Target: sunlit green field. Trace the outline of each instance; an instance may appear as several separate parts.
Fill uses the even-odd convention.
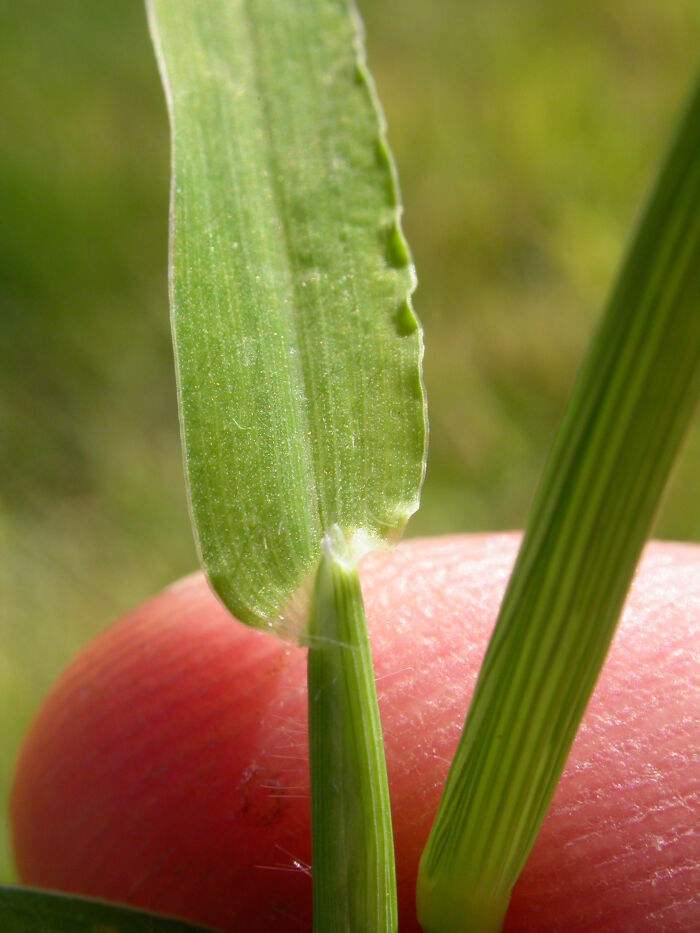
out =
[[[168,139],[165,112],[140,0],[0,0],[0,669],[0,881],[13,877],[5,813],[14,757],[29,719],[54,677],[85,641],[128,608],[196,566],[181,468],[167,302]],[[388,119],[406,205],[405,224],[421,279],[415,303],[426,329],[425,375],[430,405],[430,456],[422,509],[410,526],[411,534],[522,527],[552,434],[628,235],[695,67],[700,46],[700,7],[695,0],[595,0],[587,2],[492,0],[363,0],[370,59]],[[656,528],[660,537],[700,538],[700,498],[692,484],[700,472],[700,433],[696,426],[679,463]]]

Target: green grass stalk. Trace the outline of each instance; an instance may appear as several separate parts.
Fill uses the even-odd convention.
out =
[[[383,742],[370,647],[358,574],[353,562],[344,558],[345,543],[341,535],[326,538],[316,579],[309,634],[308,674],[312,825],[314,930],[318,933],[355,933],[394,933],[398,926],[394,854],[390,804]]]
[[[607,652],[628,589],[672,465],[695,408],[700,382],[700,87],[699,82],[637,230],[601,324],[576,383],[533,506],[526,534],[491,640],[431,834],[421,862],[418,887],[419,917],[426,933],[498,930],[503,922],[511,892],[537,836]]]

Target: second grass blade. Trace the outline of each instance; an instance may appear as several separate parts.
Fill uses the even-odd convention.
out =
[[[431,835],[422,858],[418,886],[419,917],[426,933],[500,930],[511,891],[537,836],[608,648],[628,588],[672,464],[697,402],[700,378],[700,87],[698,83],[620,274],[602,322],[577,381],[542,479],[521,549],[482,668]]]

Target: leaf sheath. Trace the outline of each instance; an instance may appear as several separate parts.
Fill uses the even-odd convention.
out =
[[[316,580],[311,620],[308,671],[313,860],[314,930],[319,931],[391,933],[397,929],[396,884],[390,803],[381,725],[363,603],[357,571],[348,559],[339,530],[327,539]]]

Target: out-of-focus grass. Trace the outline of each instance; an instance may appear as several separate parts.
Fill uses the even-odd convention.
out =
[[[0,880],[12,877],[5,813],[13,760],[29,718],[51,681],[78,647],[116,616],[195,565],[180,463],[165,281],[168,166],[166,118],[140,0],[0,1],[0,500]],[[674,115],[693,73],[700,34],[700,9],[695,0],[599,0],[591,2],[492,0],[364,0],[371,63],[388,117],[406,204],[405,223],[421,277],[416,303],[426,329],[426,380],[431,408],[431,450],[422,510],[411,524],[412,534],[520,526],[571,380],[612,278],[638,205],[666,143]],[[700,433],[696,428],[685,450],[659,520],[657,534],[685,538],[700,537],[700,504],[690,485],[700,469]]]

